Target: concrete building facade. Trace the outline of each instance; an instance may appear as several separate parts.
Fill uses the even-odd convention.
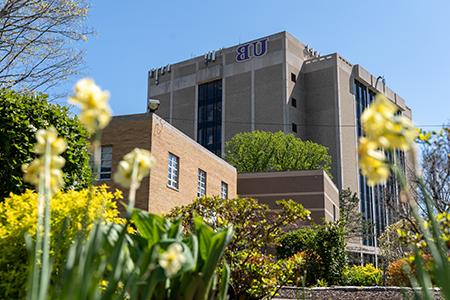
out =
[[[202,56],[150,70],[148,81],[148,98],[156,98],[162,102],[158,113],[161,117],[210,150],[220,156],[224,154],[224,143],[238,133],[258,130],[290,132],[299,138],[327,146],[332,157],[332,170],[333,180],[339,190],[347,188],[358,193],[361,199],[361,210],[366,220],[372,220],[375,224],[371,238],[363,242],[368,246],[377,247],[373,232],[380,233],[389,222],[387,208],[383,207],[381,191],[368,187],[358,168],[357,144],[358,138],[362,133],[359,120],[361,112],[373,99],[375,93],[381,93],[398,106],[400,113],[411,118],[411,111],[406,105],[404,100],[381,81],[358,64],[352,64],[337,53],[322,55],[287,32],[275,34],[237,45],[209,52]],[[389,188],[395,190],[395,184]]]
[[[123,190],[126,199],[126,191],[111,180],[118,164],[124,155],[136,148],[141,148],[149,150],[155,158],[156,162],[150,171],[149,176],[144,178],[136,196],[136,207],[156,213],[166,213],[176,206],[191,204],[196,197],[205,195],[220,196],[224,198],[234,198],[237,194],[237,174],[235,168],[197,143],[177,129],[155,114],[147,113],[133,115],[115,116],[102,133],[102,159],[99,183],[105,183],[112,188],[117,188]]]

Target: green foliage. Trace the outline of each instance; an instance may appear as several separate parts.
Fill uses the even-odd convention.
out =
[[[342,283],[342,273],[347,262],[345,235],[345,230],[341,223],[326,223],[322,225],[314,225],[310,227],[306,227],[287,233],[281,237],[280,244],[277,249],[278,257],[285,258],[300,252],[304,255],[306,272],[306,282],[309,286],[315,284],[318,280],[323,279],[330,285],[338,284]]]
[[[199,217],[194,218],[194,228],[191,234],[183,234],[180,220],[171,222],[164,218],[141,210],[134,210],[130,218],[137,230],[137,234],[129,233],[130,221],[124,225],[95,223],[87,241],[79,240],[71,247],[63,275],[52,287],[52,298],[59,299],[181,299],[191,300],[195,299],[206,300],[214,297],[220,300],[225,299],[227,292],[229,273],[228,265],[224,265],[221,274],[217,274],[217,266],[222,260],[224,251],[232,237],[233,231],[231,227],[214,230],[203,222]],[[171,276],[161,262],[161,256],[174,244],[181,246],[182,251],[171,259],[176,260],[183,256],[180,267]]]
[[[0,255],[0,299],[19,299],[25,297],[28,268],[28,255],[24,235],[34,236],[36,232],[37,206],[38,194],[28,189],[23,195],[12,195],[0,204],[0,246],[1,250]],[[88,196],[88,190],[60,192],[53,197],[52,204],[51,229],[53,233],[50,251],[53,259],[54,276],[59,273],[66,259],[65,254],[73,242],[84,222],[91,228],[95,218],[101,217],[108,221],[123,223],[124,220],[119,218],[119,213],[116,207],[116,200],[121,199],[121,193],[113,194],[107,191],[106,186],[93,188],[91,200]]]
[[[345,268],[344,273],[343,271],[344,282],[346,285],[357,286],[378,286],[382,284],[382,270],[375,267],[371,264],[367,264],[363,266],[358,265],[354,265],[350,267]]]
[[[231,140],[226,143],[225,150],[226,154],[225,159],[236,168],[239,173],[254,172],[278,171],[297,170],[325,170],[330,176],[331,164],[331,158],[326,147],[309,141],[302,141],[291,134],[286,134],[280,131],[275,133],[260,131],[236,134]]]
[[[65,187],[79,189],[87,186],[91,179],[91,171],[89,165],[87,134],[80,124],[77,118],[70,117],[67,108],[47,102],[47,96],[40,94],[35,94],[24,92],[19,92],[3,89],[0,93],[0,166],[0,201],[11,193],[18,194],[31,187],[23,182],[21,165],[28,163],[34,158],[33,150],[35,142],[35,130],[54,126],[57,130],[59,135],[64,137],[68,145],[67,149],[63,155],[66,161],[64,168],[64,174]]]
[[[260,203],[253,199],[238,198],[225,200],[217,197],[203,197],[195,200],[192,204],[174,209],[169,216],[174,219],[181,217],[186,229],[193,229],[193,217],[197,214],[203,217],[214,229],[232,224],[235,230],[235,237],[226,250],[225,254],[231,268],[231,284],[235,298],[244,299],[252,298],[255,294],[259,297],[270,297],[278,290],[280,286],[286,284],[292,277],[291,267],[277,267],[287,262],[277,262],[269,255],[270,249],[274,249],[278,244],[278,237],[283,234],[284,229],[298,221],[308,219],[309,211],[305,210],[302,205],[290,200],[278,201],[279,210],[270,210],[268,206]]]
[[[360,203],[357,193],[353,193],[350,189],[345,189],[340,192],[339,197],[339,219],[341,223],[345,229],[346,238],[348,239],[361,237],[370,225],[370,222],[363,220],[363,217],[359,207]]]
[[[405,219],[401,219],[395,223],[388,226],[385,230],[380,236],[378,240],[378,245],[380,249],[380,254],[383,258],[387,264],[389,264],[394,261],[404,258],[408,253],[412,253],[413,249],[410,244],[405,240],[399,237],[398,232],[409,232],[411,235],[414,231],[415,224],[410,222]]]
[[[301,255],[296,255],[291,258],[278,260],[273,255],[267,254],[263,254],[257,251],[250,252],[245,250],[237,252],[235,259],[244,262],[236,267],[240,270],[234,270],[234,274],[239,277],[234,278],[234,284],[238,286],[238,289],[247,291],[245,297],[252,299],[256,299],[271,298],[277,295],[281,282],[285,285],[301,284],[304,261]]]

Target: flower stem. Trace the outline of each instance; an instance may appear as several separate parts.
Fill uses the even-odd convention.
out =
[[[135,205],[135,203],[136,191],[139,185],[138,179],[137,178],[139,166],[139,162],[135,159],[133,166],[131,177],[130,189],[129,194],[129,200],[127,212],[128,217],[130,217]]]
[[[46,144],[46,150],[44,154],[44,226],[43,245],[41,277],[40,278],[40,290],[39,299],[43,300],[47,298],[47,293],[51,270],[50,269],[50,206],[52,194],[51,185],[51,175],[50,171],[51,165],[51,146],[48,141]]]
[[[30,291],[27,298],[29,300],[37,300],[40,294],[39,287],[40,278],[41,276],[40,267],[42,263],[41,257],[42,253],[42,241],[43,225],[44,213],[45,195],[44,197],[45,189],[44,179],[41,175],[39,179],[38,194],[37,217],[37,222],[35,242],[35,249],[34,254],[32,258],[33,262],[30,283],[31,284]]]

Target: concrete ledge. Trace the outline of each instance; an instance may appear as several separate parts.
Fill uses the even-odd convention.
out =
[[[414,294],[414,290],[412,288],[404,287],[368,287],[346,286],[334,286],[332,287],[327,287],[307,288],[303,289],[298,287],[282,287],[279,292],[277,299],[338,299],[342,300],[365,299],[406,299],[413,298]],[[440,295],[440,290],[435,287],[432,291],[434,296],[433,299],[442,299]]]

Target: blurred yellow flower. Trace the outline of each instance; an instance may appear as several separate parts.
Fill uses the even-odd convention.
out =
[[[43,165],[40,160],[41,159],[34,159],[30,164],[26,164],[22,165],[22,170],[24,174],[24,180],[29,183],[30,183],[35,186],[39,186],[39,177],[41,172],[42,174],[43,170]]]
[[[37,131],[36,136],[37,143],[36,143],[34,151],[37,154],[43,154],[46,150],[47,145],[49,144],[52,155],[58,155],[65,151],[67,145],[63,138],[59,138],[56,129],[52,127],[46,130],[42,129]]]
[[[361,117],[363,127],[366,137],[378,143],[378,146],[384,149],[400,149],[405,151],[410,149],[413,144],[417,136],[417,132],[410,119],[400,115],[394,115],[398,110],[395,104],[388,100],[385,96],[378,94],[375,99],[375,100],[363,113]]]
[[[361,117],[363,128],[365,132],[366,136],[370,137],[375,136],[379,136],[384,133],[385,127],[385,121],[391,119],[394,115],[398,109],[395,104],[394,104],[381,94],[378,94],[376,97],[374,102],[366,109],[364,111]]]
[[[359,164],[361,171],[362,175],[367,176],[368,184],[372,186],[378,184],[385,183],[389,177],[390,171],[388,164],[386,163],[386,159],[385,155],[383,151],[377,149],[378,147],[377,143],[368,139],[362,136],[359,141]]]
[[[144,177],[148,175],[150,168],[155,164],[155,159],[148,150],[136,148],[134,150],[124,156],[123,160],[119,162],[118,169],[114,176],[114,180],[125,188],[129,188],[131,184],[134,168],[136,173],[137,188]]]
[[[419,140],[423,142],[428,143],[431,138],[432,133],[431,132],[427,132],[423,130],[418,128],[417,131],[417,136]],[[440,135],[442,135],[441,133],[443,132],[441,129]]]
[[[359,138],[359,163],[362,174],[367,177],[369,185],[374,185],[386,182],[390,173],[390,168],[385,156],[384,150],[399,149],[405,151],[409,150],[413,146],[418,133],[411,120],[404,116],[396,114],[398,110],[397,106],[382,95],[376,95],[375,101],[363,112],[361,119],[364,132],[366,137]]]
[[[159,265],[164,269],[166,276],[170,278],[176,274],[181,268],[186,261],[186,258],[183,252],[183,249],[181,245],[177,243],[173,243],[168,247],[167,251],[163,252],[159,257]]]
[[[32,184],[37,187],[39,186],[41,177],[45,175],[45,158],[48,157],[49,161],[50,189],[52,193],[57,192],[64,184],[63,173],[61,170],[65,163],[65,159],[59,155],[66,149],[66,143],[63,138],[58,137],[56,129],[52,127],[47,130],[41,129],[37,131],[36,136],[37,142],[34,149],[35,153],[42,155],[29,164],[25,164],[21,167],[24,173],[24,180]]]
[[[81,108],[80,121],[91,134],[106,127],[111,119],[111,111],[108,104],[109,96],[109,92],[101,90],[92,79],[85,78],[78,81],[74,89],[75,95],[69,98],[69,102],[79,105]]]
[[[414,143],[417,136],[417,130],[409,119],[403,116],[394,116],[389,120],[385,122],[385,132],[378,139],[379,143],[382,148],[389,149],[400,149],[406,151],[410,149]]]

